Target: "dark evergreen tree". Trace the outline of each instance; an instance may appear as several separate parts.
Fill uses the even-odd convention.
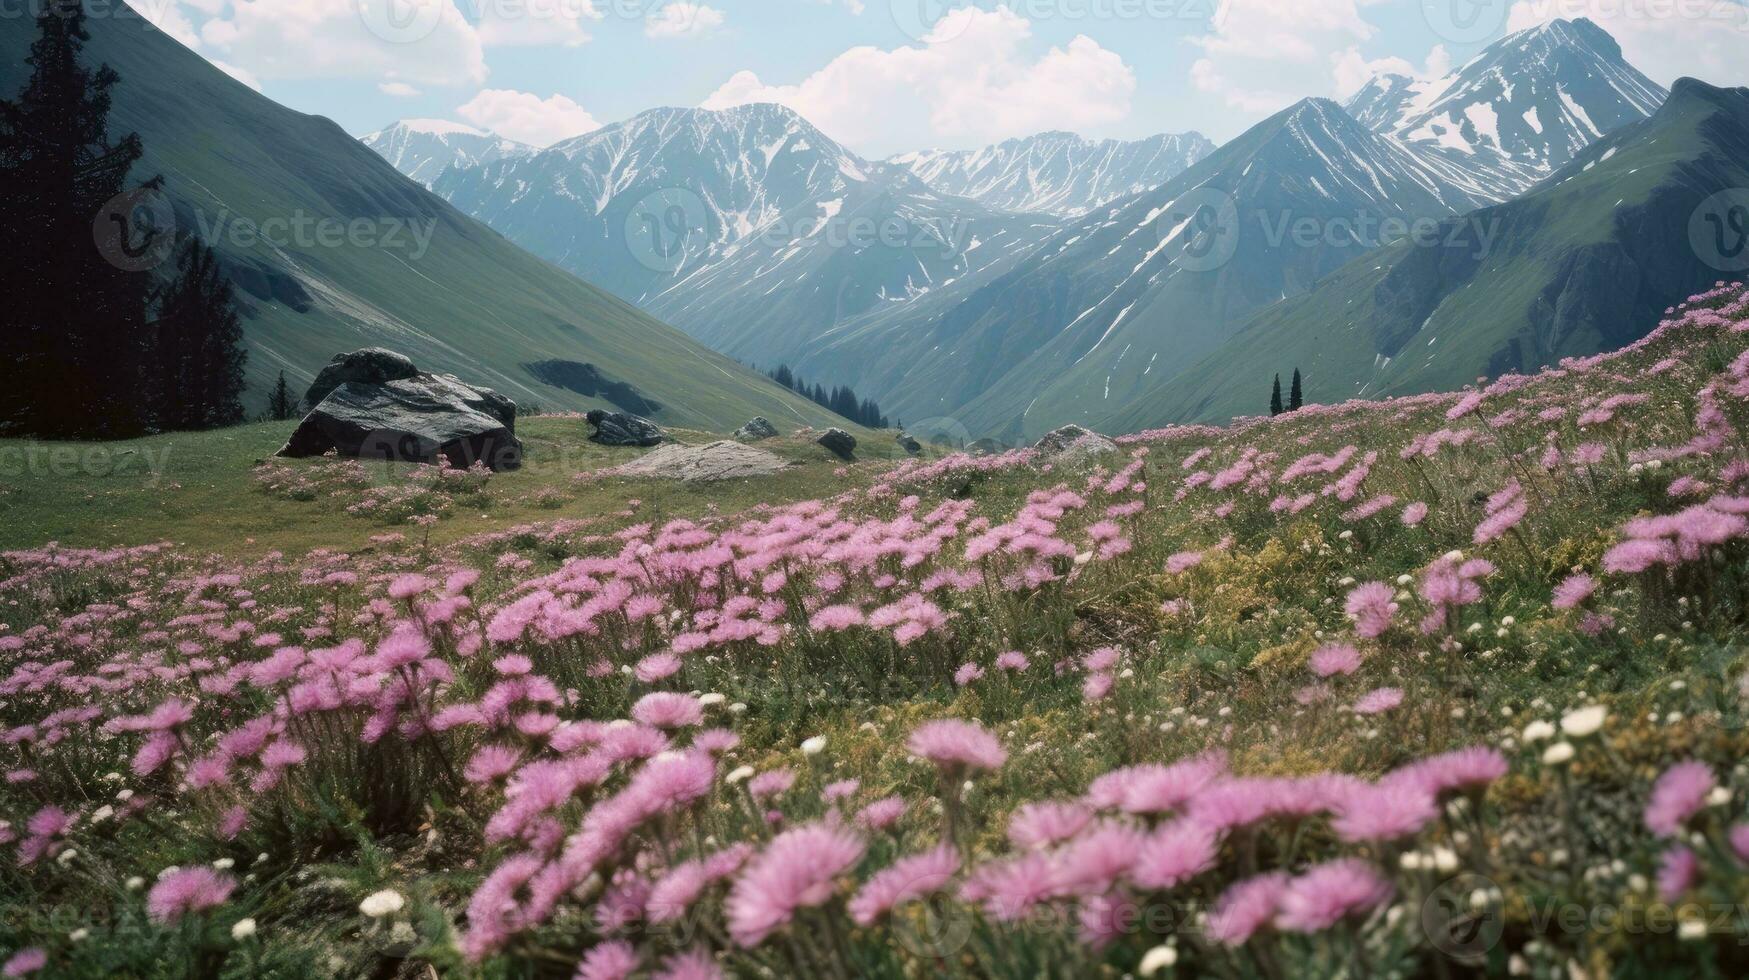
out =
[[[120,78],[107,64],[93,70],[82,64],[86,16],[81,0],[45,0],[37,12],[38,35],[26,60],[32,74],[17,99],[0,101],[0,239],[7,243],[7,260],[0,264],[0,366],[0,430],[53,437],[114,438],[144,432],[148,411],[142,388],[149,275],[98,246],[99,233],[112,229],[126,261],[145,254],[154,242],[128,224],[134,214],[103,215],[127,188],[129,173],[143,151],[137,135],[130,134],[111,144],[107,135],[112,90]]]
[[[1302,382],[1300,370],[1296,367],[1292,377],[1289,411],[1297,411],[1303,407],[1303,399]]]
[[[1282,396],[1281,380],[1278,373],[1274,378],[1272,394],[1270,404],[1270,412],[1272,416],[1280,416],[1284,411]]]
[[[778,367],[772,376],[774,381],[782,386],[793,390],[796,384],[796,380],[789,366],[786,364]]]
[[[274,420],[289,420],[297,415],[298,398],[291,393],[282,369],[269,399],[269,416]]]
[[[221,268],[215,251],[191,236],[180,251],[176,277],[165,290],[159,305],[155,339],[151,353],[151,391],[156,424],[160,430],[195,431],[237,424],[243,420],[242,398],[246,357],[240,320],[230,281]]]

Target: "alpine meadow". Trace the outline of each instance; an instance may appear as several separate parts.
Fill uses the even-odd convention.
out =
[[[1726,978],[1749,975],[1749,15],[1747,0],[1660,4],[1530,0],[28,0],[0,14],[0,977],[72,980],[1154,980]]]

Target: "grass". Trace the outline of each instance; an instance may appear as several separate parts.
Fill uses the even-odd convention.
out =
[[[257,488],[256,469],[283,445],[296,423],[269,422],[204,433],[174,433],[118,443],[54,443],[0,439],[0,549],[31,548],[53,541],[69,547],[132,546],[166,541],[196,551],[243,558],[277,550],[296,555],[319,547],[347,550],[369,547],[370,536],[394,530],[375,519],[348,514],[342,507],[273,497]],[[830,495],[866,481],[868,468],[905,456],[890,433],[851,427],[859,442],[858,464],[840,476],[845,464],[804,437],[786,436],[759,444],[794,464],[780,475],[759,481],[698,485],[652,480],[610,480],[579,493],[573,478],[579,473],[620,465],[643,450],[603,447],[587,441],[588,426],[580,418],[538,417],[519,421],[518,433],[525,443],[528,462],[522,470],[494,475],[484,508],[439,523],[429,534],[432,544],[447,544],[472,534],[558,518],[598,518],[625,510],[628,501],[641,500],[659,517],[703,517],[713,507],[730,514],[758,503],[778,503]],[[411,470],[411,466],[373,462],[366,468],[377,481],[388,484]],[[699,444],[723,437],[681,428],[670,433],[682,444]],[[565,495],[555,507],[529,500],[544,489]],[[318,472],[330,463],[319,461],[281,463]]]

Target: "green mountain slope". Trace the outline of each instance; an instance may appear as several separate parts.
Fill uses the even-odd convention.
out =
[[[1722,279],[1741,277],[1711,246],[1703,207],[1715,194],[1749,186],[1749,89],[1722,89],[1684,78],[1654,116],[1617,131],[1577,155],[1573,162],[1522,198],[1454,220],[1492,230],[1490,246],[1447,247],[1443,233],[1425,243],[1402,242],[1349,263],[1308,292],[1270,306],[1197,366],[1146,391],[1107,417],[1102,426],[1114,431],[1137,430],[1177,421],[1216,420],[1261,413],[1267,406],[1269,379],[1278,371],[1304,370],[1307,401],[1320,403],[1455,388],[1481,377],[1520,371],[1625,345],[1656,324],[1666,308]]]
[[[92,18],[86,56],[120,72],[111,131],[139,131],[147,150],[135,178],[164,175],[180,229],[201,231],[219,250],[246,300],[252,411],[259,408],[277,372],[306,383],[335,352],[378,344],[404,352],[426,370],[447,371],[549,409],[612,408],[627,386],[661,406],[652,416],[669,424],[725,429],[762,414],[782,423],[830,424],[838,418],[691,341],[677,331],[525,252],[415,184],[328,119],[292,112],[240,84],[135,15]],[[28,75],[24,59],[37,28],[28,17],[0,17],[0,91],[16,92]],[[586,379],[569,390],[540,382],[525,366],[550,360],[592,366],[595,370],[546,371],[548,377]]]

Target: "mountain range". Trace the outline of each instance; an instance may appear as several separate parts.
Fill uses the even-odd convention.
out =
[[[375,151],[402,173],[429,188],[444,171],[452,167],[469,167],[485,165],[499,160],[527,156],[538,152],[537,148],[457,123],[442,120],[408,119],[360,138],[364,145]]]
[[[540,152],[498,148],[489,134],[427,136],[415,150],[404,125],[367,138],[407,173],[426,174],[439,195],[530,249],[740,360],[764,367],[789,362],[802,376],[849,384],[919,430],[1023,441],[1066,422],[1122,427],[1245,412],[1252,400],[1230,384],[1217,398],[1187,396],[1200,379],[1243,371],[1229,346],[1276,323],[1284,334],[1324,335],[1326,317],[1362,307],[1350,290],[1382,287],[1392,296],[1368,316],[1460,315],[1436,272],[1419,271],[1432,253],[1449,265],[1463,248],[1428,249],[1402,240],[1463,242],[1478,257],[1519,248],[1535,225],[1537,254],[1588,255],[1580,221],[1534,220],[1509,202],[1538,201],[1573,162],[1599,164],[1590,147],[1649,118],[1669,94],[1632,66],[1607,32],[1584,19],[1561,20],[1506,36],[1439,80],[1381,74],[1343,104],[1307,98],[1217,148],[1195,133],[1123,142],[1050,132],[969,151],[915,151],[876,162],[859,157],[786,108],[763,104],[728,110],[659,109]],[[1446,330],[1447,342],[1465,349],[1438,362],[1489,370],[1613,341],[1626,327],[1575,313],[1583,284],[1554,287],[1559,268],[1536,287],[1561,312],[1547,327],[1560,343],[1519,341],[1516,359],[1503,351],[1505,320]],[[1396,361],[1387,378],[1348,361],[1319,380],[1341,384],[1341,393],[1453,383]],[[1687,275],[1648,278],[1641,307],[1668,296]],[[1383,262],[1401,267],[1383,287],[1354,272]],[[882,240],[851,234],[852,227],[903,231]],[[1367,329],[1392,339],[1409,329],[1394,321]],[[1603,211],[1614,220],[1630,195]]]
[[[407,121],[354,141],[329,122],[274,105],[137,18],[94,21],[88,55],[120,70],[113,126],[141,133],[148,151],[138,175],[164,174],[178,226],[210,240],[245,297],[251,385],[260,393],[280,370],[302,381],[337,351],[377,344],[549,408],[623,407],[675,424],[725,428],[755,414],[829,425],[831,413],[768,382],[756,371],[787,363],[808,380],[852,387],[919,431],[1021,442],[1070,421],[1114,431],[1256,412],[1269,374],[1301,368],[1313,402],[1441,388],[1628,343],[1667,305],[1720,277],[1694,235],[1705,203],[1749,181],[1749,94],[1685,79],[1668,93],[1627,64],[1613,38],[1586,20],[1560,21],[1505,37],[1441,80],[1379,76],[1345,104],[1306,98],[1215,149],[1194,134],[1118,143],[1050,133],[979,149],[863,159],[787,108],[658,109],[542,150],[449,122]],[[262,231],[310,224],[406,234],[406,242],[284,239]],[[32,30],[16,18],[0,31],[8,58],[0,83],[16,89]]]
[[[119,72],[110,122],[112,134],[139,132],[146,150],[135,179],[162,174],[177,227],[213,244],[243,300],[252,404],[257,408],[282,369],[294,384],[309,382],[335,353],[376,345],[398,349],[426,370],[446,371],[548,409],[635,407],[669,423],[722,429],[755,415],[826,425],[842,420],[601,290],[533,256],[411,181],[329,120],[288,110],[235,80],[138,16],[91,18],[86,56]],[[17,91],[30,69],[24,60],[37,27],[29,17],[0,18],[0,91]]]
[[[1215,145],[1199,133],[1163,134],[1136,141],[1089,140],[1067,132],[1048,132],[973,150],[951,151],[918,151],[891,157],[889,162],[906,168],[931,187],[945,194],[969,198],[996,209],[1076,217],[1113,200],[1152,189],[1168,181],[1214,151]]]

